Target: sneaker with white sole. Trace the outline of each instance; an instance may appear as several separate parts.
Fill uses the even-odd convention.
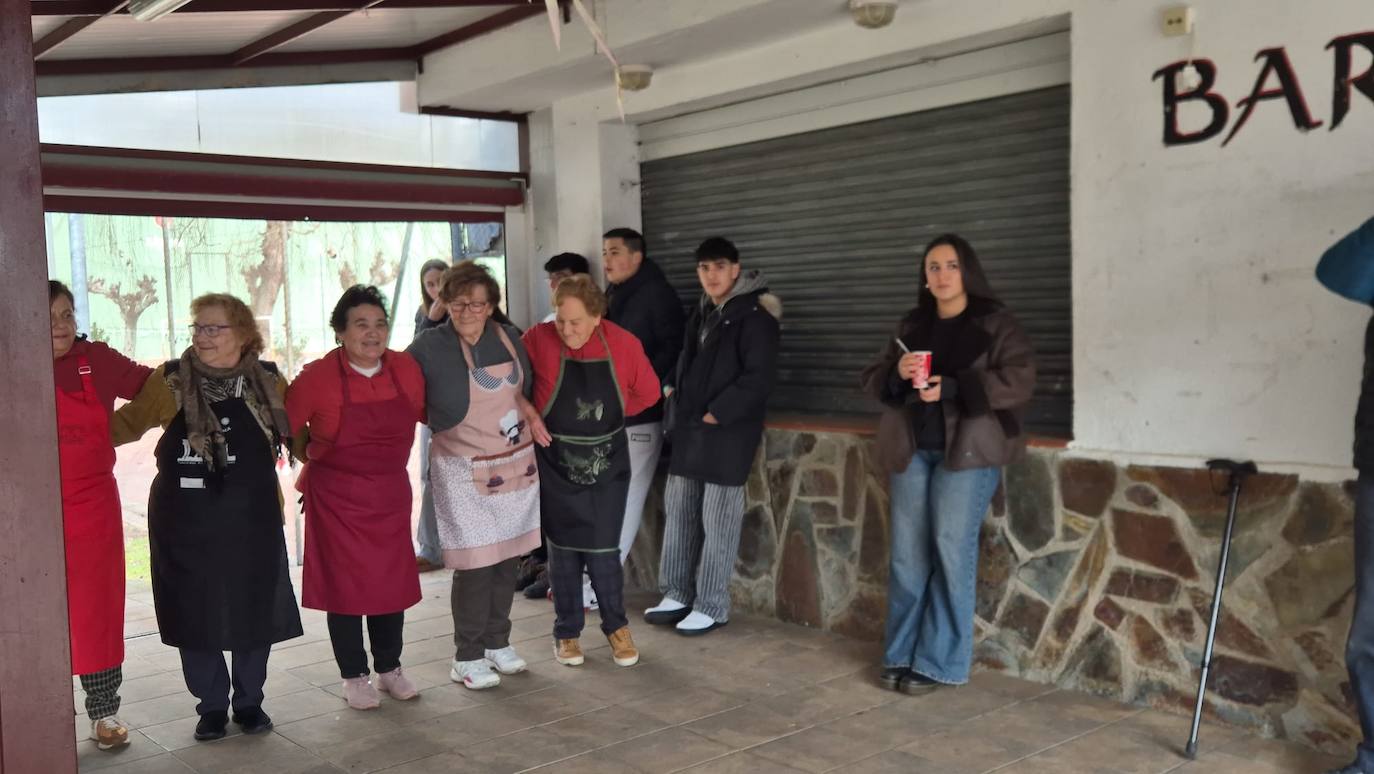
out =
[[[357,710],[372,710],[380,706],[380,697],[378,692],[367,675],[343,679],[343,690],[344,698],[350,708]]]
[[[631,635],[629,627],[625,626],[607,636],[612,652],[614,662],[617,666],[628,667],[636,665],[640,659],[640,655]]]
[[[504,675],[511,675],[526,671],[528,666],[526,661],[516,653],[513,647],[509,645],[501,649],[485,651],[485,659],[494,667],[496,671]]]
[[[580,647],[579,639],[556,639],[554,645],[555,660],[561,665],[570,666],[578,666],[584,664],[584,655]]]
[[[471,661],[454,661],[451,668],[450,677],[453,682],[461,683],[467,688],[474,690],[482,690],[497,687],[501,683],[500,675],[493,671],[489,662],[485,658]]]
[[[653,625],[675,625],[684,619],[692,612],[690,607],[669,597],[665,596],[659,604],[644,611],[644,617],[646,622]]]
[[[380,691],[388,693],[393,699],[400,701],[407,701],[413,699],[418,695],[418,691],[410,680],[405,675],[401,666],[391,671],[378,674],[378,680],[377,687]]]
[[[96,742],[97,748],[101,750],[109,750],[125,746],[129,743],[127,725],[116,716],[109,716],[91,721],[91,728],[90,739]]]
[[[707,615],[693,609],[689,614],[676,624],[676,631],[680,634],[686,636],[693,636],[702,635],[726,625],[727,622],[719,622]]]
[[[599,611],[599,605],[593,588],[589,580],[584,577],[584,581],[582,591],[582,598],[585,611]]]

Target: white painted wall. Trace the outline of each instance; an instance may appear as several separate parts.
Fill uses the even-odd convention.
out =
[[[534,252],[529,293],[536,321],[550,309],[550,295],[541,265],[551,256],[565,251],[584,254],[591,262],[594,276],[601,277],[601,234],[614,227],[641,228],[639,180],[638,127],[620,122],[614,106],[589,99],[576,98],[560,101],[530,116],[531,212]]]
[[[1137,0],[906,0],[893,27],[874,32],[859,30],[845,19],[708,58],[670,63],[660,69],[650,90],[626,97],[631,122],[650,122],[916,64],[922,60],[1040,34],[1071,23],[1073,272],[1075,340],[1075,452],[1130,462],[1190,465],[1211,455],[1252,457],[1270,469],[1291,470],[1320,480],[1348,476],[1353,420],[1362,362],[1361,334],[1370,311],[1328,294],[1311,279],[1315,260],[1327,245],[1374,213],[1374,107],[1357,94],[1354,109],[1339,131],[1296,132],[1282,101],[1263,104],[1231,145],[1163,146],[1160,85],[1150,79],[1155,69],[1191,55],[1210,58],[1221,68],[1217,88],[1233,106],[1251,91],[1259,48],[1286,46],[1317,118],[1330,122],[1332,59],[1324,47],[1333,37],[1370,29],[1367,0],[1294,3],[1283,0],[1194,0],[1199,27],[1195,39],[1166,38],[1160,33],[1159,6]],[[561,159],[565,153],[608,155],[582,123],[567,117],[552,123],[558,233],[574,242],[606,213],[605,180],[590,159]],[[563,97],[550,111],[567,102],[609,121],[607,95],[595,91]],[[771,118],[775,134],[803,130],[812,117],[786,111]],[[541,77],[539,62],[509,71],[511,82]],[[1359,54],[1356,73],[1370,65],[1369,55]],[[487,80],[480,87],[487,94],[502,84]]]

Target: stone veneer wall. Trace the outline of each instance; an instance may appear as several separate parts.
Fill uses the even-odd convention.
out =
[[[1226,509],[1222,476],[1212,481],[1206,471],[1158,467],[1120,467],[1109,462],[1069,458],[1059,449],[1032,449],[1024,461],[1005,470],[1005,496],[999,495],[983,528],[977,604],[977,663],[1012,675],[1165,709],[1191,713]],[[1335,752],[1347,752],[1358,734],[1342,652],[1353,604],[1353,507],[1348,485],[1316,484],[1289,476],[1263,475],[1246,483],[1233,544],[1208,704],[1209,716]],[[886,600],[888,499],[886,481],[874,467],[870,437],[769,429],[748,485],[747,510],[732,595],[736,609],[872,640],[881,639]],[[628,572],[631,587],[655,589],[662,520],[662,478],[655,485]]]

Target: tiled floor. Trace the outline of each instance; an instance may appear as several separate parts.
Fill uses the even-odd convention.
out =
[[[270,774],[385,771],[390,774],[551,772],[609,774],[686,771],[701,774],[828,772],[921,774],[1155,772],[1260,773],[1318,772],[1337,763],[1302,748],[1257,739],[1226,728],[1205,727],[1200,760],[1185,762],[1180,753],[1188,720],[991,674],[977,674],[970,685],[917,698],[881,691],[874,683],[876,648],[810,629],[742,616],[706,638],[686,638],[642,623],[631,623],[644,658],[636,668],[616,668],[595,625],[583,636],[588,663],[575,669],[553,663],[550,643],[552,604],[518,598],[513,613],[515,646],[531,664],[530,673],[507,677],[497,689],[476,693],[448,681],[451,629],[446,572],[424,575],[425,599],[408,613],[405,664],[423,694],[413,703],[385,700],[375,712],[351,712],[343,703],[322,614],[304,610],[307,635],[274,649],[265,707],[277,724],[273,734],[194,743],[194,704],[181,681],[177,655],[151,635],[130,640],[122,716],[137,729],[132,745],[117,753],[100,753],[89,740],[79,743],[80,770],[140,774],[223,772]],[[131,592],[130,630],[148,631],[151,598],[146,589]],[[86,736],[85,717],[76,717],[78,738]]]

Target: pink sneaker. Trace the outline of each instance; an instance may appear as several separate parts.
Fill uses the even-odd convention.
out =
[[[412,682],[404,675],[401,666],[390,672],[379,674],[378,681],[380,690],[386,692],[394,699],[404,701],[413,699],[419,694]]]
[[[350,708],[358,710],[369,710],[377,708],[380,704],[379,694],[367,675],[344,679],[344,697]]]

